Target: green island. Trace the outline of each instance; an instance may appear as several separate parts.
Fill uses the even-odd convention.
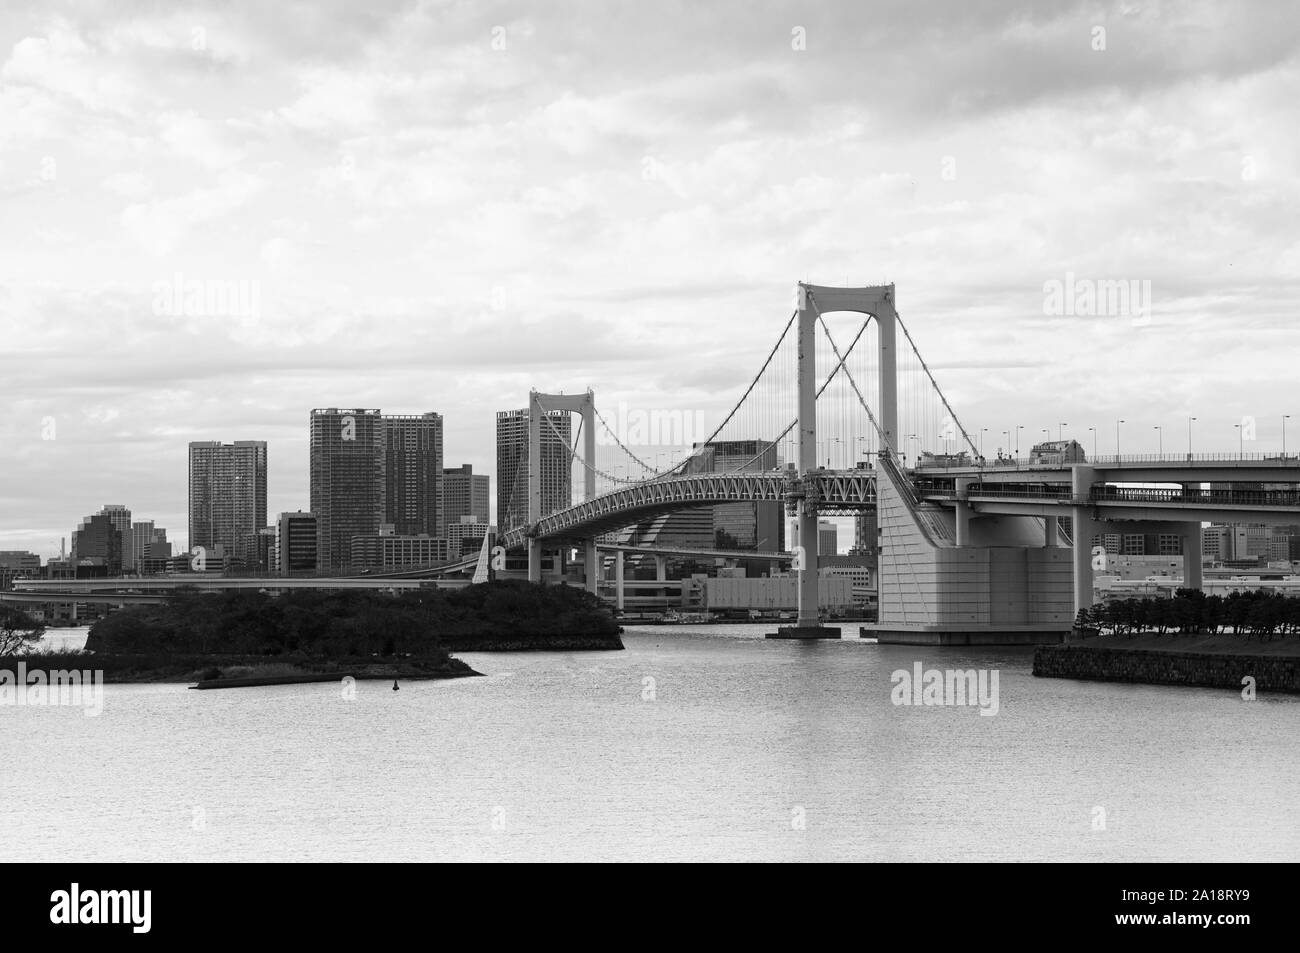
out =
[[[15,670],[20,661],[35,669],[100,669],[106,682],[196,682],[202,688],[322,681],[351,676],[358,679],[431,679],[479,675],[451,652],[622,650],[621,630],[610,612],[591,594],[577,587],[540,585],[521,581],[498,581],[455,589],[430,589],[392,594],[365,590],[293,590],[276,595],[252,590],[204,593],[179,588],[164,604],[122,608],[93,624],[82,652],[43,652],[38,648],[44,629],[12,607],[4,607],[3,628],[10,634],[0,647],[0,668]]]

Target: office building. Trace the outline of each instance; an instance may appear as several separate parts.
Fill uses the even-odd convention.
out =
[[[318,544],[317,519],[312,512],[293,511],[280,513],[277,518],[273,561],[275,571],[284,576],[313,574],[316,570],[318,559]]]
[[[476,554],[481,550],[483,538],[491,531],[491,525],[472,516],[463,516],[457,523],[449,523],[447,530],[447,539],[449,546],[450,558],[455,559],[462,556]]]
[[[838,525],[830,521],[820,520],[818,524],[818,555],[836,555],[838,551]]]
[[[462,517],[473,517],[479,522],[485,524],[490,523],[490,478],[486,475],[475,475],[469,463],[456,468],[445,468],[443,472],[444,512],[446,525],[450,526],[459,523]]]
[[[237,441],[230,444],[215,442],[190,442],[189,447],[189,549],[201,546],[210,553],[222,546],[227,567],[233,569],[253,569],[259,565],[258,533],[267,524],[267,443],[263,441]]]
[[[110,505],[83,520],[72,535],[72,562],[79,576],[120,576],[123,568],[124,534],[129,533],[130,511],[123,506]]]
[[[392,524],[384,524],[377,535],[354,537],[351,543],[351,564],[353,569],[388,570],[408,569],[445,563],[448,559],[449,547],[447,538],[433,537],[426,534],[410,535],[395,534]]]

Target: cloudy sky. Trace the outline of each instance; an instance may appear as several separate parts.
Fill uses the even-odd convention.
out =
[[[0,548],[54,552],[83,516],[113,501],[185,538],[187,441],[269,440],[271,512],[307,506],[307,412],[314,406],[358,406],[446,415],[446,459],[492,472],[494,412],[525,404],[528,390],[595,390],[600,405],[701,412],[710,424],[733,403],[788,315],[791,283],[897,283],[900,310],[968,428],[1097,426],[1104,454],[1123,416],[1127,451],[1186,444],[1187,415],[1197,415],[1196,450],[1237,449],[1236,422],[1255,417],[1259,450],[1278,447],[1282,415],[1300,409],[1295,380],[1298,288],[1300,21],[1290,3],[893,3],[395,2],[4,3],[0,26]],[[1150,282],[1150,314],[1050,314],[1044,285],[1066,278]],[[160,291],[179,282],[184,289],[234,283],[246,296],[196,315]]]

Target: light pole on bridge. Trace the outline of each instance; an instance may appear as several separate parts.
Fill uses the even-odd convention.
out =
[[[984,444],[984,434],[988,432],[989,428],[980,428],[979,454],[982,461],[984,457],[984,452],[983,448]]]
[[[1232,425],[1238,430],[1239,440],[1239,458],[1244,460],[1244,433],[1242,429],[1242,425],[1240,423]]]
[[[1058,441],[1063,442],[1063,434],[1065,426],[1069,426],[1068,423],[1062,422],[1058,422]]]
[[[1020,455],[1020,448],[1019,439],[1021,430],[1025,429],[1024,425],[1016,425],[1015,455],[1018,462]]]
[[[1163,432],[1161,424],[1154,427],[1158,434],[1159,459],[1163,459]]]
[[[1290,419],[1290,415],[1283,415],[1282,422],[1282,456],[1284,460],[1286,456],[1286,421]]]
[[[1194,416],[1188,416],[1188,456],[1189,462],[1192,458],[1193,452],[1192,425],[1198,418]]]
[[[1002,431],[1005,441],[1005,445],[1008,452],[1011,450],[1011,445],[1010,432],[1011,431],[1007,430]]]
[[[1095,464],[1098,455],[1097,430],[1095,427],[1089,427],[1087,431],[1091,432],[1094,438],[1094,448],[1093,461]]]
[[[1123,419],[1117,419],[1116,426],[1116,463],[1119,463],[1120,453],[1121,425],[1127,422]]]

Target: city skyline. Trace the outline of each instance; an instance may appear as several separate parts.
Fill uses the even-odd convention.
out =
[[[667,19],[650,10],[525,10],[489,2],[457,16],[406,4],[322,11],[291,29],[239,8],[135,13],[15,3],[0,29],[0,126],[6,141],[0,242],[9,264],[0,312],[7,344],[0,437],[13,454],[0,488],[0,548],[54,554],[82,512],[121,499],[178,533],[185,524],[185,444],[237,436],[275,444],[267,512],[306,507],[308,450],[300,415],[314,405],[382,406],[400,414],[439,408],[453,459],[494,477],[493,414],[524,403],[530,387],[570,393],[593,387],[602,406],[697,413],[714,423],[737,396],[729,369],[762,359],[752,321],[785,309],[796,277],[837,285],[897,281],[901,311],[989,454],[1022,424],[1026,443],[1060,423],[1091,452],[1093,426],[1104,454],[1122,417],[1126,451],[1181,447],[1190,415],[1198,451],[1235,451],[1243,417],[1258,421],[1256,450],[1279,449],[1290,384],[1291,315],[1300,251],[1288,229],[1297,204],[1297,138],[1288,116],[1300,81],[1295,17],[1264,9],[1248,19],[1206,3],[1168,9],[1073,4],[1051,9],[886,5],[886,16],[847,4],[811,11],[714,6]],[[1137,283],[1133,314],[1088,313],[1054,292],[1091,282]],[[1051,419],[1033,420],[1017,408],[1052,394]],[[1154,389],[1145,367],[1163,369]]]

